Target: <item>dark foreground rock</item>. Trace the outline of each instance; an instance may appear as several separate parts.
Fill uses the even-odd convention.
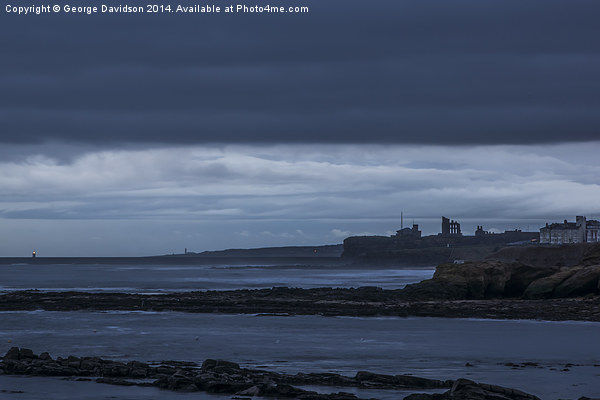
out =
[[[0,361],[0,374],[77,377],[94,377],[98,383],[132,386],[152,386],[168,390],[187,392],[197,392],[201,391],[247,397],[255,396],[312,400],[358,400],[355,395],[343,392],[324,394],[302,389],[294,385],[328,386],[394,390],[450,389],[443,394],[414,394],[405,398],[409,400],[539,400],[538,397],[517,390],[460,379],[456,381],[446,380],[435,380],[405,375],[385,375],[362,371],[351,377],[330,373],[300,373],[293,375],[241,368],[238,364],[228,361],[208,359],[200,366],[191,363],[179,362],[164,362],[151,364],[135,361],[125,363],[93,357],[81,357],[53,358],[47,353],[36,355],[31,349],[12,347]]]
[[[404,400],[540,400],[536,396],[517,390],[489,384],[477,383],[467,379],[457,379],[450,390],[442,394],[414,394],[404,398]]]

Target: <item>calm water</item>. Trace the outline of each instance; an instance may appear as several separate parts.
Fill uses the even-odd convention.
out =
[[[547,399],[576,399],[581,396],[600,397],[600,324],[576,322],[507,321],[418,318],[356,318],[311,316],[273,317],[237,315],[136,312],[0,312],[0,353],[13,346],[29,347],[38,352],[49,351],[53,356],[94,355],[110,359],[151,361],[174,359],[201,362],[207,358],[220,358],[238,362],[247,367],[257,367],[292,373],[303,371],[333,372],[352,375],[361,370],[392,374],[411,374],[439,379],[467,378],[521,389]],[[305,287],[328,286],[344,287],[370,285],[395,288],[430,277],[434,270],[386,269],[302,268],[279,266],[250,267],[216,266],[191,267],[155,266],[8,266],[1,269],[0,282],[4,290],[32,288],[136,291],[222,289],[281,286]],[[0,399],[133,399],[221,399],[230,397],[165,392],[150,388],[128,388],[84,382],[69,382],[56,378],[0,376]],[[356,392],[363,397],[376,397],[390,400],[404,397],[398,392]],[[540,366],[516,370],[503,364],[510,363],[538,362]],[[26,393],[10,394],[10,390],[21,390]],[[563,372],[567,363],[575,364]]]
[[[204,265],[195,266],[159,265],[141,265],[0,265],[0,291],[30,289],[55,290],[106,291],[130,292],[165,291],[218,290],[249,288],[270,288],[276,286],[283,286],[307,288],[320,287],[344,287],[377,286],[389,289],[403,288],[407,283],[412,283],[427,279],[433,275],[434,269],[409,269],[373,268],[366,270],[355,268],[332,267],[264,266]]]
[[[156,361],[173,359],[200,362],[207,358],[234,360],[246,366],[293,373],[302,371],[335,372],[350,375],[362,370],[393,374],[410,374],[441,379],[468,377],[475,380],[520,388],[546,399],[567,399],[600,394],[600,365],[599,323],[471,320],[428,318],[360,318],[311,316],[273,317],[246,315],[128,312],[5,312],[0,314],[4,327],[0,334],[0,350],[4,352],[13,345],[31,348],[36,352],[49,351],[53,356],[94,355],[110,359]],[[515,371],[503,364],[508,363],[538,362],[540,366]],[[28,381],[15,379],[7,381],[0,375],[0,388]],[[98,385],[100,391],[114,392],[115,388]],[[567,363],[578,364],[567,371],[561,371]],[[398,398],[393,393],[379,398]],[[170,394],[163,392],[161,399]]]

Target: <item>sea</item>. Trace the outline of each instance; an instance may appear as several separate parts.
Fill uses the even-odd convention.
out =
[[[600,398],[600,323],[573,321],[492,320],[436,318],[289,316],[241,314],[203,314],[147,311],[55,312],[36,310],[0,312],[0,353],[4,354],[12,346],[27,347],[38,353],[47,351],[53,356],[93,356],[122,361],[158,362],[168,360],[200,362],[208,358],[222,359],[239,363],[244,367],[288,373],[305,372],[330,372],[353,376],[360,370],[388,374],[407,374],[441,380],[463,378],[519,389],[545,399],[577,399],[583,396]],[[196,265],[59,264],[37,265],[0,265],[0,292],[30,289],[49,291],[73,290],[96,292],[160,293],[196,290],[221,290],[265,288],[283,286],[304,288],[377,286],[386,289],[397,289],[433,276],[434,268],[401,268],[368,266],[258,264],[250,259],[247,265],[220,263]],[[232,396],[197,393],[177,393],[150,387],[124,387],[62,378],[0,375],[0,399],[44,400],[55,399],[228,399]],[[398,399],[417,391],[386,391],[328,387],[305,387],[325,393],[341,391],[354,393],[361,398]]]

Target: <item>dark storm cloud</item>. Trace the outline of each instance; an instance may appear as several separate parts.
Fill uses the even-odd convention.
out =
[[[600,70],[600,26],[597,22],[600,8],[598,1],[550,0],[513,1],[381,0],[373,1],[323,0],[281,3],[310,6],[310,13],[293,15],[68,15],[19,16],[2,13],[3,58],[0,64],[0,141],[4,143],[42,143],[48,141],[91,143],[204,143],[211,142],[434,143],[447,144],[496,143],[532,143],[593,140],[598,138],[600,86],[596,71]]]

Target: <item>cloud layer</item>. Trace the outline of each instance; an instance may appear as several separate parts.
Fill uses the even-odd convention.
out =
[[[600,26],[597,22],[600,4],[593,0],[546,0],[486,2],[475,0],[379,0],[368,3],[356,0],[306,0],[309,14],[265,15],[53,15],[25,17],[3,13],[2,18],[3,57],[11,62],[0,63],[0,142],[32,144],[56,140],[84,144],[161,143],[176,144],[217,143],[359,143],[486,144],[522,144],[596,140],[599,123],[600,84],[596,76],[600,66]]]
[[[203,146],[88,152],[67,162],[40,155],[0,163],[0,185],[3,189],[0,212],[5,230],[15,226],[55,226],[57,232],[68,237],[78,232],[81,251],[99,253],[107,251],[113,239],[105,230],[128,232],[130,242],[145,249],[123,251],[128,254],[167,252],[181,241],[188,249],[203,250],[214,248],[299,244],[335,243],[352,234],[388,234],[399,228],[399,211],[404,211],[406,222],[420,223],[426,235],[438,232],[440,215],[462,220],[466,233],[474,226],[485,222],[487,228],[506,229],[531,223],[534,230],[546,220],[572,218],[574,213],[599,216],[600,187],[596,177],[600,175],[600,165],[596,157],[598,143],[547,146],[488,146],[466,147],[414,146],[318,146],[310,145],[246,146]],[[26,240],[13,235],[11,240]]]

